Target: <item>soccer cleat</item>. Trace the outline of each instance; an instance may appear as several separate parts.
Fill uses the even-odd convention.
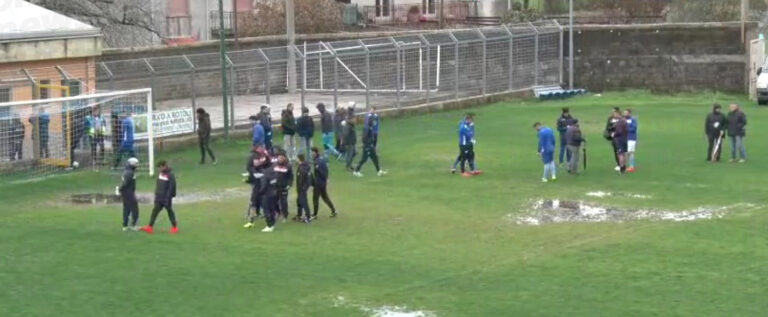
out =
[[[337,217],[338,213],[336,212],[332,212],[330,216],[330,218],[334,218]]]
[[[363,177],[363,174],[361,172],[357,171],[353,172],[353,175],[357,177]]]
[[[131,232],[132,231],[135,231],[136,232],[141,230],[142,229],[138,226],[134,226],[130,227]]]
[[[468,172],[463,172],[461,175],[466,178],[469,178],[473,176],[473,174]]]
[[[740,163],[744,163],[747,161],[745,159],[741,159],[737,162]]]
[[[309,218],[305,218],[301,221],[307,224],[311,223],[311,220]]]
[[[314,215],[310,217],[309,220],[312,221],[316,220],[318,218],[316,217],[318,216]]]
[[[250,228],[254,226],[254,223],[250,222],[247,223],[242,226],[245,228]]]
[[[264,233],[273,232],[274,228],[275,227],[265,227],[265,228],[260,231],[262,232],[266,232]]]
[[[613,169],[616,171],[620,171],[621,170],[620,166],[617,166]]]
[[[542,178],[542,182],[545,183],[549,182],[548,181],[546,178]]]
[[[125,232],[126,232],[130,230],[129,227],[122,227],[122,231]]]
[[[635,168],[634,167],[630,167],[625,171],[629,173],[633,173],[635,172]]]
[[[387,174],[387,172],[383,170],[381,170],[376,174],[379,176],[383,176]]]
[[[216,160],[215,159],[212,163],[212,165],[215,165],[213,166],[217,165],[218,161]]]
[[[141,231],[143,231],[149,234],[152,234],[153,232],[153,227],[151,226],[145,226],[141,228]]]
[[[730,163],[734,163],[735,161],[735,159],[730,159],[729,161]]]
[[[170,234],[177,234],[179,231],[178,227],[172,227],[170,230]]]
[[[557,180],[556,176],[552,176],[550,180],[554,182],[554,181],[558,181]]]
[[[456,169],[454,168],[453,168],[450,170],[451,174],[455,174],[456,173]]]
[[[476,170],[471,172],[473,173],[471,174],[475,175],[479,175],[483,174],[483,171],[481,170]]]

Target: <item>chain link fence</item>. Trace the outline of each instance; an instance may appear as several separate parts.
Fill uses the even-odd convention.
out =
[[[322,103],[333,109],[338,105],[354,102],[358,109],[407,107],[428,103],[528,89],[538,86],[557,85],[563,82],[563,29],[556,21],[545,21],[482,28],[429,32],[382,38],[310,43],[293,46],[230,51],[225,56],[230,123],[234,125],[246,122],[249,116],[257,113],[262,104],[272,105],[273,116],[277,116],[288,103],[313,109],[315,104]],[[7,70],[0,74],[0,96],[4,87],[14,91],[12,100],[49,98],[38,94],[35,85],[46,83],[73,85],[72,94],[101,92],[109,90],[126,90],[149,87],[153,88],[153,103],[158,110],[203,107],[210,113],[214,128],[222,128],[225,122],[222,104],[221,61],[219,53],[208,53],[135,59],[90,62],[75,69],[66,65],[56,68]]]

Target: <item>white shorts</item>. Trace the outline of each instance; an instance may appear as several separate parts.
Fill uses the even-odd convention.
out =
[[[627,148],[628,152],[635,152],[636,144],[637,141],[629,140],[627,143]]]

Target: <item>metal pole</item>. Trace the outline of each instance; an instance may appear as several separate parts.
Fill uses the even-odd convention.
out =
[[[529,24],[533,29],[535,32],[534,55],[534,86],[538,86],[539,78],[539,33],[535,26],[531,23],[529,21]]]
[[[390,39],[394,45],[396,49],[396,55],[397,53],[396,62],[396,80],[395,84],[396,90],[396,107],[400,109],[401,103],[400,79],[401,67],[401,50],[400,46],[394,38],[390,36]]]
[[[749,7],[749,1],[747,0],[741,0],[741,35],[742,43],[745,44],[747,43],[746,32],[746,23]]]
[[[454,51],[454,57],[455,61],[454,66],[455,75],[454,82],[454,89],[455,99],[459,99],[459,43],[458,39],[454,36],[452,32],[447,33],[451,37],[455,44]]]
[[[487,93],[487,37],[478,29],[476,29],[477,33],[482,37],[483,48],[482,46],[482,83],[483,81],[482,90],[482,94],[484,97]]]
[[[574,89],[574,31],[573,0],[569,0],[569,67],[569,89],[572,90]]]
[[[194,65],[191,61],[186,55],[182,55],[182,57],[189,67],[190,73],[190,90],[191,106],[194,114],[196,109],[196,93],[195,82],[196,70]],[[193,120],[193,129],[196,130],[197,128],[197,120]]]
[[[431,46],[429,42],[423,35],[424,34],[419,34],[420,39],[426,44],[426,61],[427,59],[426,68],[426,73],[427,71],[426,80],[426,103],[430,102],[431,79],[431,61],[430,46]]]
[[[333,108],[334,112],[336,111],[338,104],[338,65],[339,61],[336,59],[338,59],[338,55],[334,52],[333,53],[333,77],[334,101]]]
[[[560,65],[559,66],[559,83],[562,88],[564,81],[564,32],[563,27],[556,21],[558,20],[553,20],[553,23],[558,26],[559,32],[559,46],[558,48]]]
[[[508,60],[508,90],[513,90],[513,62],[514,64],[513,56],[514,58],[513,49],[514,35],[508,27],[507,25],[503,25],[504,29],[509,35]]]
[[[301,101],[302,107],[305,107],[305,92],[307,84],[307,67],[306,46],[306,42],[304,42],[304,52],[301,56],[302,60],[302,80],[301,97]],[[295,49],[298,51],[298,48]]]
[[[33,158],[37,159],[41,159],[40,138],[40,130],[39,128],[40,118],[39,111],[34,117],[32,136],[33,134]],[[35,79],[27,69],[21,69],[25,76],[29,81],[31,85],[32,89],[32,98],[35,100],[41,99],[39,95],[40,91],[37,81]]]
[[[362,40],[358,40],[358,42],[365,50],[365,59],[366,77],[365,96],[365,100],[366,110],[370,110],[370,74],[370,51]]]
[[[151,64],[149,62],[147,58],[144,58],[143,60],[146,66],[150,73],[150,88],[155,89],[155,71]]]
[[[148,158],[149,162],[148,167],[150,176],[154,176],[154,146],[153,111],[153,90],[150,90],[147,95],[147,116],[148,120],[147,124],[148,142]]]
[[[230,79],[229,83],[230,91],[230,126],[234,126],[235,99],[234,99],[236,91],[235,90],[236,86],[235,65],[227,55],[227,60],[230,67]]]
[[[286,0],[285,6],[286,14],[286,34],[288,50],[289,51],[287,63],[287,70],[288,92],[292,94],[296,93],[296,64],[295,55],[290,52],[292,47],[295,45],[295,23],[294,0]]]
[[[234,44],[235,50],[239,48],[238,22],[238,10],[237,1],[239,0],[232,0],[232,22],[231,20],[234,39]]]
[[[440,0],[439,22],[439,29],[443,29],[445,23],[444,14],[445,16],[444,7],[444,0]]]
[[[258,49],[258,51],[264,59],[266,62],[266,67],[265,88],[265,103],[269,105],[270,103],[271,96],[270,95],[270,71],[271,61],[263,51],[262,49]]]
[[[226,45],[224,37],[224,23],[223,0],[218,0],[219,8],[219,17],[220,23],[219,27],[220,63],[221,80],[222,102],[224,123],[225,139],[229,140],[229,122],[227,91],[228,83],[227,85],[226,66]]]

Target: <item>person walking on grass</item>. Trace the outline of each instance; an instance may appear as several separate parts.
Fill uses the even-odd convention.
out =
[[[619,163],[619,174],[625,174],[627,167],[628,137],[629,129],[627,121],[620,112],[616,111],[614,115],[617,120],[612,137],[613,143],[616,150],[617,156]]]
[[[277,198],[279,210],[283,221],[287,220],[289,215],[288,200],[289,191],[293,183],[293,170],[290,162],[284,151],[280,151],[277,158],[277,163],[274,169],[277,180]]]
[[[632,173],[635,172],[635,154],[637,139],[638,122],[637,118],[632,115],[632,109],[625,109],[624,114],[624,119],[626,120],[627,128],[627,145],[626,160],[625,165],[628,165],[626,172]]]
[[[745,128],[747,124],[747,119],[745,114],[737,104],[731,104],[729,108],[730,108],[727,118],[727,131],[731,141],[731,157],[730,162],[735,162],[737,159],[737,151],[739,155],[738,163],[745,163],[747,156],[744,141],[746,134]]]
[[[266,227],[261,230],[261,231],[266,233],[274,231],[276,220],[279,214],[278,191],[278,177],[276,169],[279,167],[275,166],[270,166],[263,169],[263,176],[261,179],[260,186],[261,206],[264,213],[266,223]]]
[[[723,139],[724,141],[727,125],[728,127],[726,116],[721,111],[721,106],[717,103],[713,105],[713,111],[708,114],[705,120],[705,134],[708,140],[707,161],[716,162],[720,161]]]
[[[373,163],[376,170],[378,176],[383,176],[387,174],[387,172],[381,169],[378,158],[376,147],[376,137],[373,125],[373,121],[369,121],[368,126],[364,127],[363,132],[363,156],[354,171],[353,175],[358,177],[362,177],[363,175],[360,171],[362,167],[367,161],[370,158]]]
[[[317,104],[317,109],[320,113],[321,125],[322,137],[322,141],[325,152],[323,153],[327,156],[330,151],[330,154],[334,156],[339,157],[340,154],[334,146],[334,133],[333,120],[332,116],[326,109],[325,105],[321,103]]]
[[[566,159],[565,162],[570,162],[570,160],[572,153],[567,150],[567,144],[565,134],[567,131],[567,129],[576,119],[571,116],[570,111],[568,107],[563,107],[561,114],[557,121],[557,129],[559,133],[559,139],[560,143],[559,150],[559,164],[562,166],[564,163],[564,158]],[[575,154],[578,155],[578,153]]]
[[[116,194],[122,198],[123,207],[122,222],[122,231],[136,231],[140,228],[137,226],[139,217],[139,207],[137,198],[135,193],[136,189],[136,171],[138,167],[139,160],[135,158],[129,158],[123,173],[121,184],[116,189]],[[131,221],[129,227],[129,216]]]
[[[344,148],[342,145],[343,132],[344,128],[342,123],[346,118],[346,109],[340,105],[336,110],[333,115],[333,127],[334,133],[335,147],[340,154],[341,159],[345,154]]]
[[[292,220],[308,223],[311,221],[311,213],[309,208],[308,193],[307,195],[308,190],[312,185],[312,169],[309,163],[308,163],[304,154],[298,154],[297,157],[299,163],[297,169],[296,181],[297,199],[297,214]]]
[[[265,169],[269,168],[272,163],[263,147],[253,147],[250,155],[246,163],[246,181],[251,187],[250,202],[246,222],[243,228],[250,228],[254,226],[255,219],[261,217],[262,201],[262,194],[261,181],[264,176]],[[252,209],[254,213],[250,213]]]
[[[376,107],[371,106],[368,113],[366,114],[364,122],[364,126],[373,125],[373,133],[375,137],[375,141],[374,148],[375,146],[377,149],[380,129],[380,117],[377,111]]]
[[[328,194],[328,185],[329,171],[326,158],[320,155],[318,148],[314,147],[311,149],[314,165],[313,178],[313,214],[310,220],[315,220],[317,218],[319,207],[319,199],[321,198],[331,210],[331,216],[332,218],[337,216],[337,212]]]
[[[343,126],[341,146],[343,146],[345,155],[346,163],[346,169],[349,171],[354,171],[352,164],[354,159],[356,155],[356,133],[354,119],[353,117],[349,116],[346,120],[342,121],[342,128]]]
[[[604,138],[610,142],[612,147],[612,152],[616,163],[615,170],[618,171],[620,170],[620,163],[618,153],[617,143],[614,143],[613,136],[616,126],[621,119],[617,117],[617,113],[620,113],[620,107],[614,107],[613,110],[607,120],[605,129],[603,133]]]
[[[171,234],[175,234],[179,232],[172,201],[175,196],[176,198],[176,180],[171,168],[165,161],[161,161],[156,165],[160,171],[156,182],[155,197],[155,201],[149,224],[140,230],[144,231],[152,235],[154,224],[159,213],[163,208],[167,211],[172,227],[170,231]]]
[[[299,136],[299,141],[298,152],[305,155],[307,158],[311,157],[310,150],[313,146],[313,139],[315,127],[314,122],[309,115],[309,109],[303,106],[301,110],[302,115],[297,121],[297,133]]]
[[[582,137],[582,133],[579,125],[578,120],[574,119],[568,127],[565,134],[566,142],[568,150],[571,154],[568,162],[568,173],[578,175],[579,163],[579,152],[582,145],[586,140]]]
[[[474,145],[476,142],[475,137],[474,114],[470,113],[467,113],[464,119],[460,124],[459,129],[459,148],[460,152],[450,172],[455,173],[456,169],[456,165],[461,164],[461,175],[465,177],[470,177],[483,173],[479,170],[476,170],[475,161]],[[468,162],[470,170],[466,172],[466,165]]]
[[[289,103],[286,108],[281,114],[281,125],[283,133],[283,147],[289,160],[294,161],[296,160],[296,145],[295,136],[297,128],[297,122],[294,116],[293,111],[293,104]]]
[[[201,159],[200,164],[205,164],[206,152],[210,157],[213,165],[217,165],[217,161],[213,152],[210,147],[211,123],[210,119],[210,115],[202,108],[198,108],[196,111],[198,124],[198,137],[201,155]]]
[[[113,166],[113,170],[117,168],[124,154],[127,154],[129,158],[131,157],[135,157],[134,142],[134,135],[135,127],[132,113],[129,115],[125,116],[121,122],[121,127],[120,148],[115,157],[115,161]]]
[[[543,126],[541,123],[537,122],[532,127],[537,131],[538,137],[537,153],[541,158],[544,166],[543,171],[542,182],[556,181],[556,166],[554,162],[555,144],[555,139],[554,132],[550,128]]]

